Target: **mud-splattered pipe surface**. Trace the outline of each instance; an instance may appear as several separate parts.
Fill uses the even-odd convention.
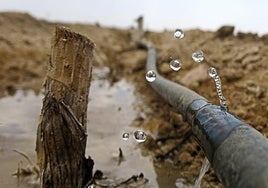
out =
[[[218,177],[225,187],[235,188],[268,188],[268,139],[252,127],[231,114],[223,110],[218,106],[208,102],[206,99],[195,92],[189,89],[162,77],[157,71],[156,62],[157,64],[157,56],[155,48],[148,42],[147,47],[148,50],[146,67],[147,71],[152,70],[156,73],[156,80],[149,83],[156,92],[161,95],[164,99],[181,113],[185,119],[192,127],[193,133],[198,140],[216,173]]]

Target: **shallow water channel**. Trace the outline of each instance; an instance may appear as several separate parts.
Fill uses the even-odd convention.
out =
[[[119,179],[127,179],[133,175],[137,175],[142,172],[149,181],[145,187],[175,187],[176,171],[170,165],[164,164],[161,168],[155,167],[150,156],[143,157],[139,147],[139,143],[134,140],[133,133],[137,128],[129,126],[136,116],[137,112],[134,107],[135,101],[137,100],[134,94],[134,87],[126,81],[122,80],[116,83],[112,87],[101,75],[105,74],[105,70],[97,70],[94,71],[95,76],[91,84],[88,111],[88,141],[86,154],[91,156],[95,163],[94,170],[99,169],[105,173]],[[18,167],[18,162],[23,161],[24,168],[28,162],[20,155],[11,150],[16,149],[25,153],[34,161],[36,161],[35,147],[36,131],[38,124],[43,95],[41,94],[36,95],[33,91],[28,91],[18,90],[14,96],[10,96],[0,99],[0,161],[1,165],[0,172],[0,187],[19,188],[38,187],[30,184],[28,180],[22,179],[19,180],[11,175]],[[118,160],[119,148],[123,150],[124,159],[119,165]],[[122,135],[125,131],[130,133],[130,138],[126,141],[122,139]]]

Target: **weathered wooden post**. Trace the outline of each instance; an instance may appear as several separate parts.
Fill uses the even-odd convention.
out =
[[[45,88],[45,95],[38,128],[37,133],[36,148],[38,160],[40,168],[41,183],[41,187],[73,188],[82,187],[92,176],[93,161],[89,158],[85,158],[85,153],[87,136],[86,132],[88,96],[90,84],[91,76],[94,43],[85,37],[71,31],[63,27],[57,27],[55,33],[54,39],[52,42],[52,52],[49,64],[49,68],[44,86]]]

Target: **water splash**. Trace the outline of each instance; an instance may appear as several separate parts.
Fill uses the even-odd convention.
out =
[[[179,39],[180,39],[184,38],[184,34],[183,30],[180,29],[176,29],[174,33],[174,38]]]
[[[213,78],[214,81],[216,85],[217,94],[218,94],[220,104],[221,108],[225,111],[229,110],[228,109],[225,97],[223,95],[221,87],[221,81],[219,75],[218,76],[217,71],[214,67],[210,67],[208,70],[208,75],[212,78]]]
[[[170,64],[170,68],[175,71],[179,71],[180,70],[182,66],[182,62],[180,60],[174,59],[176,60],[171,60],[169,66]]]
[[[122,139],[126,141],[129,139],[129,133],[123,133],[122,135]]]
[[[156,79],[156,74],[153,70],[149,70],[146,74],[145,77],[148,82],[154,82]]]
[[[210,167],[210,163],[206,157],[203,161],[202,166],[200,170],[199,176],[196,180],[194,185],[193,188],[200,188],[202,179],[206,173],[209,169]]]
[[[147,137],[147,135],[144,131],[140,130],[136,130],[134,133],[134,138],[137,142],[141,143],[145,141]]]
[[[194,52],[192,55],[192,59],[197,63],[199,63],[203,61],[204,59],[204,55],[203,51],[199,50],[201,51]]]

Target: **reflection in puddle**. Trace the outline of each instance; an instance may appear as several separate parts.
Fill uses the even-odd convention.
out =
[[[1,113],[0,120],[0,135],[8,138],[19,139],[28,138],[35,139],[36,127],[38,123],[41,109],[42,97],[41,95],[37,95],[32,91],[28,91],[18,90],[14,96],[7,97],[0,100],[0,115]]]

